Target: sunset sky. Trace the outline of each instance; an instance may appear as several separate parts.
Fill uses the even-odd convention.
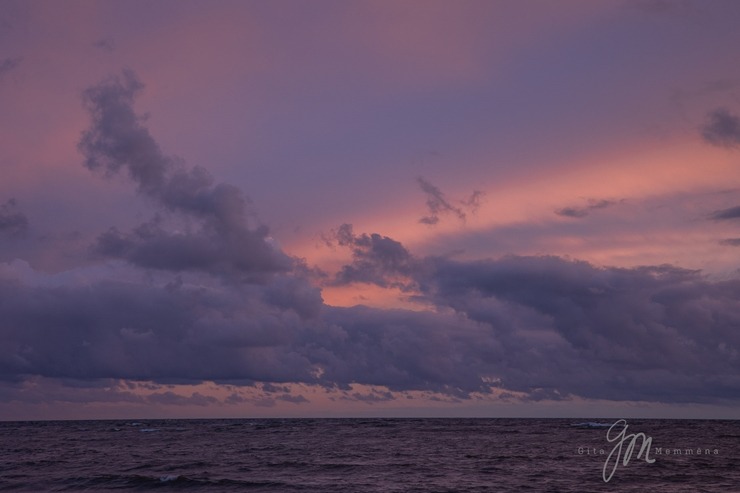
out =
[[[325,416],[564,416],[739,417],[740,398],[740,2],[732,0],[394,1],[26,1],[0,1],[0,419]]]

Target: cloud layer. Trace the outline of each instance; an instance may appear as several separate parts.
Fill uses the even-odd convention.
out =
[[[365,272],[352,280],[386,286],[403,277],[412,295],[435,307],[425,312],[362,307],[339,308],[323,305],[317,290],[301,279],[285,277],[262,286],[210,286],[171,283],[163,285],[107,281],[85,286],[27,286],[16,280],[4,279],[0,285],[0,324],[3,343],[0,353],[0,375],[11,382],[33,374],[47,378],[116,379],[188,383],[214,381],[223,383],[294,382],[346,389],[352,384],[383,386],[394,391],[427,390],[466,399],[472,393],[521,392],[529,399],[599,398],[672,402],[717,402],[737,400],[740,335],[740,281],[710,282],[697,273],[668,266],[627,269],[603,268],[555,257],[507,257],[497,260],[461,261],[434,257],[398,260],[398,250],[378,248],[371,235],[358,235],[349,246],[375,256],[359,255],[345,272]]]
[[[83,100],[91,122],[77,146],[88,169],[103,176],[125,176],[153,208],[151,218],[126,231],[115,225],[99,233],[89,247],[91,270],[66,278],[6,265],[0,273],[0,379],[9,387],[38,378],[89,382],[119,380],[160,384],[214,382],[236,386],[304,384],[348,391],[357,383],[389,390],[355,395],[358,401],[392,400],[393,392],[424,391],[458,399],[483,395],[507,395],[530,401],[581,398],[670,402],[736,403],[740,395],[740,280],[711,281],[700,272],[667,265],[614,269],[554,256],[511,256],[475,259],[416,254],[402,242],[378,232],[358,233],[349,222],[337,228],[329,239],[332,245],[349,251],[350,261],[324,277],[278,247],[267,227],[254,221],[247,196],[235,185],[217,182],[208,170],[165,154],[133,107],[144,86],[133,72],[127,71],[84,90]],[[321,285],[339,288],[367,285],[399,290],[405,298],[428,308],[422,311],[363,306],[339,307],[323,303]],[[451,201],[435,186],[420,177],[417,182],[426,196],[428,213],[421,222],[434,225],[444,213],[462,219],[480,203],[478,191],[466,201]],[[0,234],[15,235],[25,232],[28,220],[11,200],[0,207]],[[703,135],[711,144],[732,144],[732,115],[714,114]],[[578,218],[615,203],[601,200],[556,211],[561,215]],[[100,265],[114,266],[127,274],[119,276],[92,275]],[[738,215],[734,208],[715,211],[713,219],[734,219]],[[176,403],[180,397],[162,392],[153,401]],[[285,392],[277,399],[300,403],[306,398]],[[210,398],[192,393],[192,402],[208,404]]]

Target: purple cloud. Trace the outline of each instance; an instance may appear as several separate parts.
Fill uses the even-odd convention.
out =
[[[610,207],[618,203],[617,201],[603,199],[599,200],[593,199],[589,199],[586,206],[571,206],[556,210],[555,214],[566,217],[575,218],[582,218],[588,216],[593,211]]]
[[[165,155],[133,109],[135,98],[143,89],[143,85],[132,71],[124,71],[121,76],[112,77],[86,90],[83,99],[92,119],[91,127],[84,132],[78,147],[85,157],[85,166],[92,170],[101,170],[107,175],[125,173],[137,185],[138,191],[164,210],[198,221],[201,228],[185,233],[168,231],[158,218],[140,226],[130,233],[122,233],[114,227],[101,236],[94,248],[98,254],[125,259],[135,265],[166,270],[196,270],[250,281],[263,278],[265,274],[289,270],[292,260],[268,242],[268,228],[263,225],[253,228],[248,227],[246,207],[249,201],[237,187],[227,184],[216,184],[207,169],[197,166],[187,169],[180,160]]]
[[[22,234],[28,229],[29,222],[25,214],[19,211],[16,201],[13,198],[0,205],[0,234],[15,236]]]
[[[388,237],[377,234],[367,234],[355,235],[351,224],[344,224],[332,233],[333,239],[340,246],[352,249],[353,260],[351,264],[343,266],[332,284],[339,285],[350,284],[356,282],[361,282],[374,284],[384,287],[394,286],[404,288],[409,288],[398,276],[408,276],[414,268],[411,254],[402,244]]]
[[[711,219],[718,220],[727,220],[740,219],[740,205],[735,207],[714,211],[710,216]]]
[[[20,57],[16,57],[14,58],[7,58],[1,61],[0,62],[0,77],[1,77],[10,72],[16,69],[21,63],[23,59]]]
[[[422,177],[417,177],[417,183],[426,196],[426,204],[428,211],[428,215],[421,218],[418,222],[429,225],[435,225],[439,222],[442,215],[451,214],[464,222],[467,217],[467,212],[476,212],[480,204],[480,202],[484,194],[480,191],[474,191],[467,200],[458,201],[459,205],[454,205],[439,188]]]
[[[286,255],[270,240],[266,226],[249,224],[249,201],[238,187],[216,182],[208,171],[164,154],[132,106],[143,86],[131,71],[87,89],[83,99],[92,119],[79,144],[87,168],[106,175],[124,175],[157,210],[153,218],[126,232],[112,226],[91,245],[94,255],[115,260],[129,275],[114,280],[86,279],[77,283],[50,281],[40,272],[12,275],[11,269],[0,278],[0,379],[6,382],[3,399],[12,400],[14,385],[37,377],[72,382],[130,381],[192,384],[206,381],[245,386],[263,385],[261,405],[271,406],[279,399],[300,404],[306,398],[286,391],[288,382],[315,385],[352,392],[353,384],[383,387],[391,391],[428,391],[448,399],[465,399],[476,393],[523,393],[529,400],[587,398],[688,402],[738,402],[740,347],[740,281],[711,281],[698,272],[665,265],[630,268],[607,268],[553,256],[514,256],[478,260],[416,255],[399,241],[378,233],[357,233],[346,223],[331,234],[330,243],[351,251],[352,259],[327,283],[335,287],[358,283],[399,288],[432,308],[425,311],[325,305],[304,264]],[[439,189],[420,178],[432,218],[447,212],[464,219],[465,208],[447,201]],[[14,231],[25,228],[25,218],[11,201],[0,208],[0,230]],[[210,404],[209,397],[157,393],[149,400],[173,404]],[[353,398],[372,402],[393,397],[384,390],[368,394],[357,392]],[[572,218],[613,204],[602,199],[569,214]],[[235,403],[244,398],[236,393],[226,400]],[[736,217],[727,209],[717,219]]]
[[[734,147],[740,144],[740,118],[733,114],[727,108],[717,108],[709,113],[706,121],[701,130],[702,136],[706,142],[716,146],[725,147]]]

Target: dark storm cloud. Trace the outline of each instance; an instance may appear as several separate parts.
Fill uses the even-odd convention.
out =
[[[18,211],[18,207],[15,199],[11,199],[0,206],[0,234],[4,234],[12,236],[20,235],[26,231],[29,223],[27,217],[23,213]]]
[[[392,390],[427,390],[466,397],[471,392],[489,392],[489,385],[480,378],[494,369],[493,362],[501,358],[500,344],[488,327],[454,314],[381,309],[357,306],[349,308],[328,308],[324,318],[326,325],[310,333],[310,343],[303,349],[308,358],[321,368],[322,380],[344,388],[351,383],[386,386]]]
[[[164,382],[179,381],[193,383],[203,380],[311,381],[311,366],[305,358],[290,349],[303,321],[292,311],[273,307],[249,291],[232,292],[173,286],[158,287],[149,285],[108,282],[82,287],[28,287],[17,281],[2,279],[0,286],[0,378],[11,379],[23,375],[37,375],[45,377],[83,379],[118,378]]]
[[[303,319],[313,319],[318,317],[321,313],[323,302],[320,290],[307,282],[305,278],[299,275],[297,276],[282,276],[274,277],[268,285],[264,287],[261,299],[273,306],[283,310],[291,310]]]
[[[109,38],[103,38],[93,43],[94,47],[99,49],[110,53],[115,51],[115,43],[113,39]]]
[[[337,324],[357,337],[367,331],[357,353],[362,361],[377,361],[362,354],[373,348],[386,358],[378,369],[366,364],[367,374],[376,374],[376,382],[394,388],[426,388],[448,393],[482,391],[491,385],[541,398],[577,396],[594,398],[700,402],[737,398],[740,380],[736,375],[740,364],[740,334],[736,329],[740,314],[740,281],[710,282],[698,272],[666,266],[627,269],[603,268],[555,257],[508,257],[497,260],[459,261],[443,258],[416,258],[402,269],[387,268],[383,275],[402,274],[419,289],[418,299],[437,306],[439,310],[455,310],[461,326],[468,324],[469,329],[457,333],[459,345],[450,344],[448,330],[435,328],[435,321],[412,315],[404,322],[392,320],[394,311],[365,312],[361,317],[348,316]],[[387,354],[379,348],[401,348],[412,354],[413,369]],[[382,341],[387,326],[395,327],[392,334],[402,339],[391,344]],[[376,274],[365,280],[381,285],[387,282]],[[465,361],[464,370],[445,361]],[[415,323],[421,323],[427,330],[417,334]],[[474,323],[484,330],[472,330]]]
[[[555,214],[566,217],[577,218],[582,218],[588,216],[592,211],[609,207],[614,205],[618,202],[610,200],[601,200],[589,199],[587,205],[579,207],[575,206],[566,207],[561,209],[555,210]]]
[[[441,215],[452,214],[460,220],[465,221],[467,216],[466,211],[475,212],[479,207],[483,192],[479,191],[474,191],[468,199],[464,201],[458,201],[460,205],[454,205],[439,188],[429,182],[422,177],[417,177],[417,183],[426,196],[426,203],[428,210],[428,215],[421,218],[419,222],[430,225],[434,225],[438,223]]]
[[[730,238],[728,239],[724,239],[719,242],[721,245],[730,246],[740,246],[740,238]]]
[[[463,396],[473,391],[487,391],[479,375],[489,370],[488,360],[496,359],[498,343],[489,328],[454,314],[442,314],[363,308],[338,308],[321,305],[320,296],[308,297],[315,305],[312,318],[302,318],[301,311],[309,301],[301,300],[297,311],[270,302],[270,286],[243,285],[238,290],[232,285],[217,290],[177,283],[161,287],[139,283],[105,282],[79,287],[33,287],[4,278],[0,282],[0,379],[16,381],[35,376],[73,381],[119,379],[183,384],[210,381],[250,386],[257,382],[268,382],[263,391],[285,393],[281,383],[294,382],[323,385],[332,388],[347,388],[351,384],[386,385],[395,390],[425,389]],[[297,290],[289,284],[279,290]]]
[[[129,233],[123,233],[113,228],[99,236],[93,248],[96,253],[105,256],[125,259],[135,265],[146,268],[174,271],[196,270],[218,275],[252,281],[264,281],[264,275],[288,267],[288,258],[261,240],[257,243],[253,232],[245,230],[223,237],[206,230],[184,233],[166,231],[158,221],[152,221],[141,225]]]
[[[723,147],[734,147],[740,144],[740,118],[733,114],[727,108],[718,108],[707,114],[707,120],[701,129],[701,133],[704,140],[713,145]]]
[[[474,320],[497,327],[509,361],[501,382],[506,389],[530,392],[537,388],[558,390],[562,395],[624,399],[643,399],[652,393],[659,400],[678,401],[730,398],[738,396],[732,389],[739,363],[740,335],[736,329],[740,308],[740,281],[713,283],[706,280],[698,273],[668,266],[627,269],[597,268],[587,263],[567,261],[556,257],[507,257],[497,261],[457,262],[442,260],[436,262],[434,272],[423,289],[441,305],[448,305]],[[539,326],[540,333],[526,334]]]
[[[290,269],[291,259],[270,244],[266,227],[249,228],[247,224],[247,199],[237,187],[227,184],[216,184],[207,170],[198,166],[187,168],[177,159],[165,155],[133,109],[133,102],[144,87],[132,72],[126,71],[119,77],[112,77],[86,90],[83,99],[92,119],[91,127],[84,132],[78,147],[85,157],[85,165],[92,170],[103,170],[108,176],[125,172],[137,186],[139,192],[166,210],[201,222],[201,228],[195,232],[173,233],[164,229],[159,220],[144,224],[131,233],[125,234],[113,229],[101,236],[96,247],[98,253],[123,258],[142,267],[170,270],[201,270],[219,275],[230,274],[248,279],[253,275]]]
[[[529,399],[603,398],[673,402],[713,402],[738,399],[740,358],[740,281],[710,282],[698,273],[667,266],[629,269],[601,268],[556,257],[507,257],[497,260],[465,261],[428,257],[400,267],[418,286],[417,296],[437,310],[420,312],[363,307],[338,308],[324,305],[315,297],[312,318],[303,318],[298,311],[269,303],[268,286],[243,285],[238,291],[232,286],[219,290],[185,285],[159,286],[108,282],[84,287],[29,287],[7,279],[0,283],[0,376],[8,382],[33,376],[73,379],[126,379],[146,381],[192,383],[207,381],[249,386],[265,381],[264,392],[285,395],[283,383],[296,382],[348,390],[353,383],[385,387],[392,391],[426,390],[459,399],[493,391],[522,392]]]
[[[1,77],[15,69],[20,65],[22,61],[22,57],[18,57],[14,58],[7,58],[1,61],[0,62],[0,77]]]
[[[377,234],[367,234],[355,235],[351,224],[342,224],[333,234],[333,238],[339,246],[346,247],[352,251],[353,259],[352,263],[343,267],[336,277],[334,283],[338,285],[356,282],[370,283],[385,287],[391,286],[404,287],[401,277],[408,277],[414,268],[412,255],[402,244],[388,237]]]
[[[740,205],[735,207],[718,210],[714,212],[710,215],[710,218],[716,220],[725,220],[740,219]]]

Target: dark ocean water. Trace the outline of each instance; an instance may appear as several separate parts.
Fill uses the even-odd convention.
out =
[[[601,476],[607,456],[617,442],[607,443],[606,430],[615,420],[593,420],[608,426],[573,426],[589,420],[527,419],[279,419],[271,420],[160,420],[140,422],[114,421],[0,422],[0,491],[148,491],[351,492],[589,492],[611,491],[642,492],[656,490],[671,492],[740,492],[740,421],[652,420],[628,420],[628,433],[642,432],[652,438],[651,464],[636,457],[641,440],[626,467],[620,463],[608,484]]]

